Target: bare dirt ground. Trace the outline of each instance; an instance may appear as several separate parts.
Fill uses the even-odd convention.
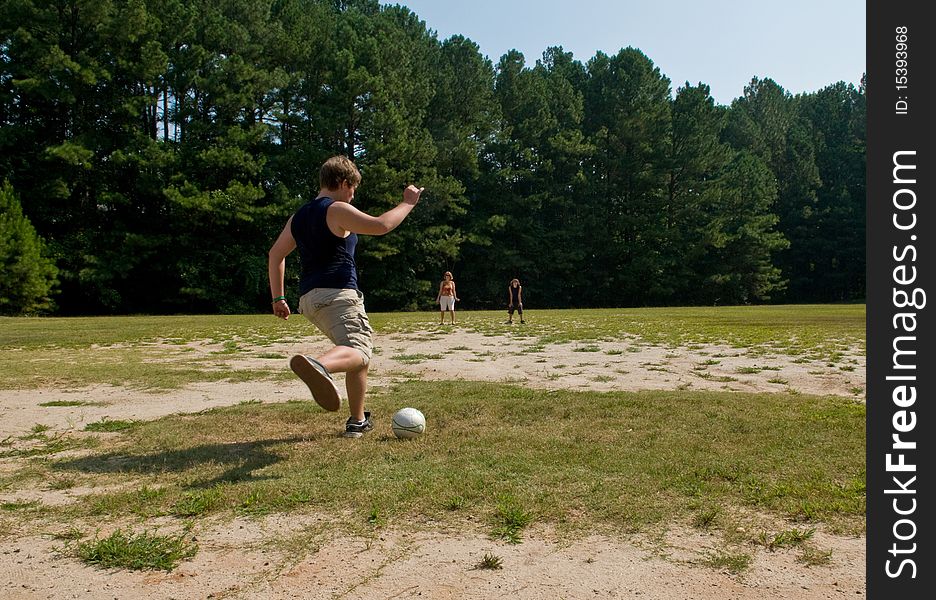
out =
[[[0,539],[0,599],[227,598],[247,599],[326,598],[396,599],[501,598],[531,599],[586,598],[699,599],[864,598],[864,539],[838,536],[819,530],[812,541],[816,547],[833,552],[827,564],[808,566],[798,561],[795,550],[748,549],[755,556],[750,567],[740,576],[704,565],[718,544],[709,534],[677,526],[656,536],[592,537],[562,543],[549,530],[529,530],[519,546],[493,540],[471,527],[443,531],[426,526],[412,532],[387,531],[378,538],[329,537],[309,515],[276,515],[261,519],[239,519],[217,523],[197,532],[199,553],[172,572],[99,571],[55,550],[63,545],[47,532],[25,532]],[[865,361],[862,349],[847,352],[834,364],[723,346],[660,347],[633,341],[555,344],[531,349],[535,341],[473,333],[455,328],[416,334],[381,335],[372,368],[372,387],[410,378],[507,382],[538,389],[618,390],[671,389],[806,393],[843,396],[859,401],[863,397]],[[52,427],[52,432],[77,431],[100,418],[145,420],[253,400],[274,402],[307,397],[305,385],[296,382],[198,383],[165,393],[99,385],[79,389],[0,390],[0,439],[23,435],[38,423]],[[0,502],[37,500],[50,505],[63,505],[92,490],[77,489],[0,492]],[[270,542],[285,532],[310,532],[314,551],[295,555]],[[305,343],[262,348],[264,353],[314,353],[327,347],[319,337]],[[239,354],[224,357],[230,368],[269,368],[278,362]],[[502,570],[480,569],[476,567],[486,552],[503,558]],[[38,404],[57,400],[78,400],[97,404],[71,407],[42,407]],[[193,355],[212,353],[219,348],[195,343]],[[14,467],[7,458],[0,471]]]

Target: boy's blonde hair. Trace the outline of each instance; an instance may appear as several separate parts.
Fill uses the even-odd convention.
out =
[[[340,188],[342,182],[346,182],[350,185],[355,187],[359,185],[361,181],[361,175],[354,163],[347,156],[341,155],[337,155],[332,157],[325,161],[320,170],[320,187],[324,189],[336,190]]]

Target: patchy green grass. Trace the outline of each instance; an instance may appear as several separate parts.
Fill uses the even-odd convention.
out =
[[[281,369],[233,369],[218,365],[216,361],[237,358],[248,347],[263,347],[277,341],[297,340],[309,333],[308,326],[303,327],[301,321],[277,323],[275,317],[253,316],[92,317],[86,318],[0,318],[0,389],[29,389],[43,387],[72,388],[101,384],[156,390],[175,389],[187,383],[202,381],[243,381],[262,378],[276,379]],[[188,343],[220,344],[220,354],[205,357],[194,356]]]
[[[0,451],[0,459],[14,457],[23,459],[30,458],[42,458],[69,450],[86,449],[96,447],[99,441],[87,438],[81,439],[61,433],[50,435],[44,433],[49,429],[45,426],[37,425],[29,435],[18,437],[18,444],[9,439],[9,443],[1,443],[0,447],[8,448]]]
[[[73,488],[76,484],[76,478],[67,476],[55,476],[49,483],[49,489],[55,490],[59,490],[59,491]]]
[[[833,551],[830,549],[825,551],[808,546],[803,549],[801,554],[797,557],[797,561],[808,566],[823,566],[828,564],[831,562]]]
[[[750,566],[752,561],[752,556],[746,552],[735,553],[724,551],[715,551],[703,562],[707,565],[716,569],[723,569],[735,575],[741,574],[747,570]]]
[[[48,318],[0,317],[0,389],[29,389],[41,387],[77,387],[98,384],[127,386],[157,390],[175,389],[187,383],[202,381],[241,381],[282,377],[283,368],[239,369],[225,367],[227,363],[277,342],[297,342],[307,335],[319,335],[304,319],[279,320],[269,315],[203,316]],[[693,346],[715,343],[794,356],[794,360],[815,360],[834,364],[844,359],[845,351],[864,348],[865,309],[864,305],[798,305],[782,306],[559,310],[537,310],[537,319],[520,330],[504,326],[501,311],[462,311],[460,329],[491,336],[503,335],[531,342],[524,345],[535,349],[550,344],[577,343],[581,351],[598,351],[595,341],[627,341],[626,352],[639,352],[641,345]],[[432,321],[428,313],[372,313],[370,321],[380,335],[423,332]],[[219,354],[194,357],[190,343],[217,345]],[[279,358],[278,354],[265,352],[264,357]]]
[[[696,528],[703,529],[710,529],[716,524],[721,512],[720,506],[707,506],[702,508],[699,512],[694,515],[692,523]]]
[[[92,432],[116,432],[130,429],[140,423],[139,421],[129,420],[112,420],[105,416],[99,421],[90,423],[85,426],[84,430]]]
[[[791,529],[772,534],[766,532],[762,532],[757,539],[758,543],[771,551],[779,548],[783,548],[800,546],[812,538],[815,532],[815,528],[807,529]]]
[[[41,507],[41,502],[33,500],[31,501],[13,501],[0,503],[0,511],[16,512],[19,511],[30,511],[38,509]]]
[[[691,372],[691,374],[703,379],[710,381],[726,383],[738,381],[738,379],[734,377],[726,375],[719,376],[713,375],[705,371],[701,371],[694,368]]]
[[[189,541],[190,534],[184,532],[174,535],[160,535],[148,532],[134,533],[118,529],[108,536],[78,543],[76,547],[76,554],[83,562],[103,568],[123,568],[135,570],[161,570],[170,571],[183,560],[197,554],[197,546]]]
[[[98,491],[77,497],[72,504],[18,506],[18,500],[2,511],[5,523],[39,522],[52,528],[91,523],[115,526],[131,516],[150,529],[156,522],[303,512],[330,515],[328,527],[360,533],[395,524],[436,522],[482,528],[496,538],[518,543],[529,525],[554,526],[561,531],[629,532],[681,520],[705,529],[729,528],[733,508],[787,519],[809,528],[822,522],[834,530],[860,534],[864,528],[864,405],[846,399],[789,393],[761,394],[677,391],[619,392],[542,391],[502,384],[410,381],[374,390],[368,401],[377,429],[360,440],[339,439],[344,417],[324,413],[313,402],[251,403],[142,422],[104,419],[88,425],[88,431],[118,431],[121,435],[54,434],[40,424],[26,435],[0,440],[0,459],[16,459],[19,468],[0,477],[0,489],[9,500],[23,489],[67,489],[78,483]],[[296,342],[315,331],[300,318],[285,322],[262,316],[59,319],[0,318],[0,389],[111,384],[164,391],[195,381],[239,381],[293,377],[276,354],[260,350],[274,342]],[[639,353],[650,344],[673,346],[715,343],[822,364],[839,362],[864,345],[864,306],[808,306],[542,311],[521,332],[504,326],[501,313],[461,312],[459,328],[488,336],[508,336],[520,352],[538,352],[552,344],[571,344],[570,350],[600,352],[599,343],[627,342],[603,354]],[[418,406],[428,418],[428,433],[416,440],[401,442],[390,433],[389,416],[402,406]],[[370,320],[380,334],[425,331],[427,314],[372,314]],[[698,364],[697,377],[729,383],[736,378],[703,371],[730,353],[718,353]],[[723,552],[711,559],[726,569],[745,568],[743,555]],[[237,369],[238,359],[270,358],[269,369]],[[391,358],[413,363],[443,356],[400,354]],[[213,344],[216,356],[192,351],[191,343]],[[452,350],[475,351],[472,360],[483,361],[495,355],[456,345]],[[317,543],[318,533],[298,536],[295,544]],[[548,377],[557,380],[569,367],[554,364]],[[809,560],[821,564],[823,553],[812,548]],[[645,363],[647,368],[666,370],[665,364]]]
[[[228,356],[216,356],[209,359],[195,357],[172,346],[77,349],[63,348],[51,353],[46,350],[18,349],[7,351],[0,344],[0,389],[29,389],[46,387],[77,388],[94,385],[124,386],[153,391],[176,389],[188,383],[204,381],[229,381],[233,382],[277,378],[283,371],[270,368],[256,369],[234,369],[217,362]]]
[[[58,400],[41,403],[38,405],[41,407],[64,407],[87,406],[102,406],[106,404],[102,402],[97,402],[74,400]]]
[[[63,349],[114,348],[161,343],[174,346],[181,346],[194,341],[206,341],[220,345],[230,341],[260,346],[290,338],[298,338],[306,334],[301,318],[283,322],[269,315],[191,315],[179,316],[61,317],[0,317],[0,349]]]
[[[307,510],[335,516],[335,526],[352,531],[361,524],[380,526],[429,518],[442,521],[470,516],[473,523],[490,523],[490,534],[508,541],[521,541],[524,528],[534,522],[575,530],[615,532],[640,530],[649,525],[699,515],[697,526],[716,526],[717,514],[707,517],[691,506],[742,507],[805,523],[827,523],[844,532],[864,530],[864,406],[842,398],[688,391],[617,393],[530,390],[506,385],[447,381],[445,395],[438,394],[438,383],[411,381],[376,391],[370,403],[377,429],[358,441],[338,438],[343,419],[324,413],[313,403],[246,404],[139,423],[81,456],[47,460],[48,477],[81,478],[82,484],[120,490],[86,495],[64,507],[45,507],[45,518],[68,523],[87,518],[104,523],[135,513],[145,520],[164,514],[189,519],[218,514],[257,516]],[[389,419],[399,406],[417,406],[426,414],[429,427],[424,437],[403,443],[392,436]],[[6,482],[8,497],[34,479],[23,477]],[[809,453],[811,461],[790,460]]]
[[[503,568],[503,558],[490,552],[485,553],[475,568],[481,570],[498,570]]]
[[[812,355],[813,359],[838,360],[849,347],[863,349],[865,341],[865,305],[782,305],[777,306],[652,308],[618,309],[547,310],[537,311],[537,319],[524,326],[523,335],[537,337],[539,344],[609,341],[630,341],[639,338],[640,342],[675,347],[717,343],[739,348],[761,348],[771,353],[795,356]],[[378,333],[416,333],[426,328],[428,320],[426,313],[374,313],[370,319]],[[503,315],[498,311],[462,311],[460,328],[486,335],[517,336],[516,329],[503,325]],[[640,351],[631,345],[626,351]]]
[[[532,514],[522,507],[517,499],[510,495],[505,495],[498,499],[493,520],[494,524],[491,534],[494,538],[502,539],[511,544],[519,544],[522,540],[521,532],[532,520]]]
[[[45,432],[50,430],[52,428],[48,425],[36,423],[30,431],[30,434],[21,438],[21,439],[25,440],[36,439],[41,439],[45,437],[44,434]]]
[[[172,505],[171,514],[182,517],[190,517],[204,515],[214,510],[220,506],[224,499],[224,491],[222,485],[216,485],[210,488],[185,493]]]
[[[392,359],[405,364],[417,364],[429,360],[437,360],[444,357],[440,354],[420,354],[400,354],[392,356]]]
[[[68,527],[70,528],[51,534],[54,539],[66,541],[75,541],[84,537],[85,535],[81,530],[75,527]]]
[[[445,509],[451,511],[456,511],[465,508],[467,504],[467,500],[462,496],[458,495],[454,495],[446,500],[444,504]]]

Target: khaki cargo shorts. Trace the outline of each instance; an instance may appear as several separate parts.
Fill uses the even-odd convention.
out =
[[[351,347],[358,350],[363,358],[363,366],[368,365],[372,355],[373,344],[372,339],[373,332],[364,308],[363,295],[359,290],[350,289],[316,288],[301,296],[299,303],[300,312],[329,338],[335,345]]]

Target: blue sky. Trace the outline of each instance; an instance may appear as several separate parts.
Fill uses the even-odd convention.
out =
[[[407,0],[381,3],[407,5],[443,39],[459,33],[473,40],[494,63],[511,47],[523,52],[528,65],[533,65],[547,46],[560,45],[584,63],[599,50],[612,54],[629,45],[641,49],[671,81],[674,89],[686,83],[708,83],[717,102],[727,104],[743,93],[743,88],[753,76],[772,78],[792,93],[815,91],[840,80],[857,85],[865,68],[865,2],[858,0],[616,0],[560,1],[556,0]]]

